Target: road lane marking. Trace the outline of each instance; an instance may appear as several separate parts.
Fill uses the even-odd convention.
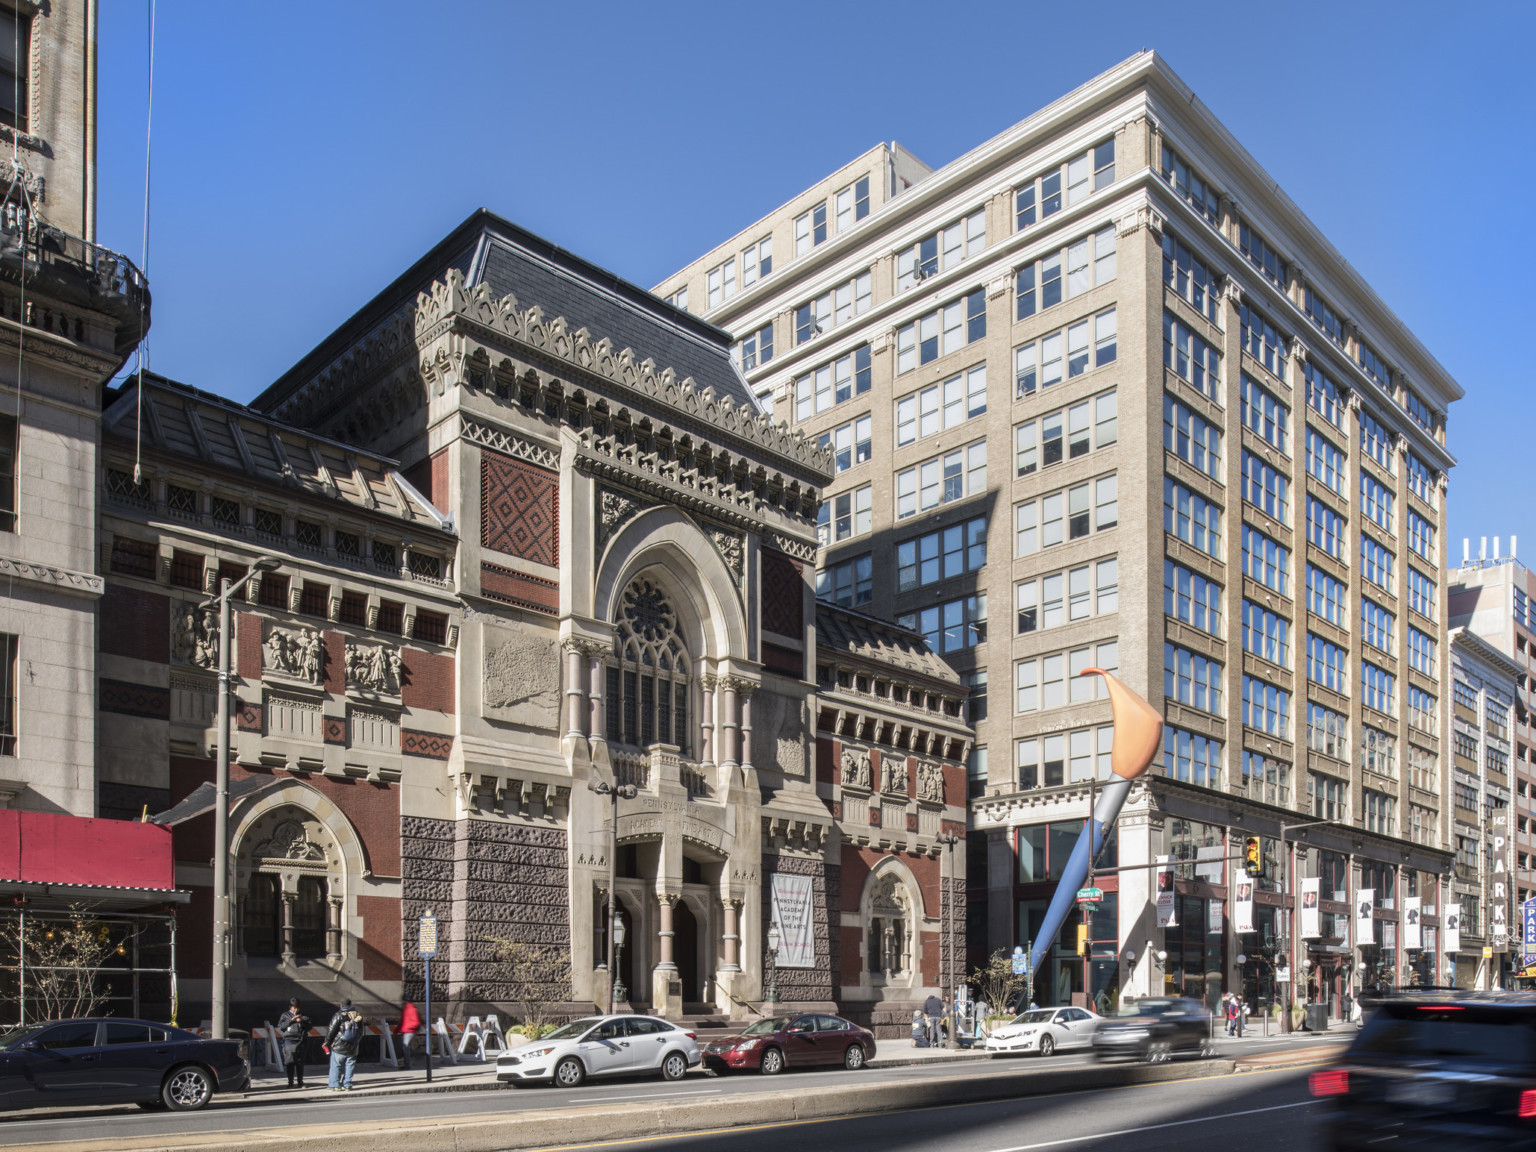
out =
[[[1038,1150],[1176,1127],[1238,1118],[1258,1114],[1309,1106],[1318,1102],[1312,1099],[1299,1102],[1240,1111],[1224,1114],[1174,1121],[1070,1137],[1024,1145],[1018,1145],[992,1150],[990,1152],[1034,1152]]]

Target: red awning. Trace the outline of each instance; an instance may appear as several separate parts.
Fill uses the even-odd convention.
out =
[[[161,891],[168,895],[175,891],[171,829],[148,823],[0,809],[0,880],[27,884],[76,885],[94,888],[130,889],[147,893],[146,899]]]

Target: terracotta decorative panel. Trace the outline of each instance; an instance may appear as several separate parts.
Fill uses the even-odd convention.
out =
[[[804,583],[799,564],[782,554],[764,550],[761,555],[761,601],[762,625],[764,629],[788,637],[801,638],[804,631]]]
[[[488,598],[551,614],[557,614],[559,610],[559,587],[557,582],[542,579],[495,565],[481,563],[481,592]]]
[[[481,479],[481,544],[484,548],[553,567],[558,565],[558,477],[556,473],[522,463],[488,450],[482,450]]]
[[[404,754],[440,760],[448,760],[451,754],[453,745],[453,735],[443,735],[403,729],[401,735],[401,749]]]

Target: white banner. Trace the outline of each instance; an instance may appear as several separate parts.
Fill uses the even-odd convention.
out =
[[[781,939],[775,965],[781,968],[815,968],[813,897],[813,882],[812,877],[774,873],[772,877],[772,921],[778,925]]]
[[[1301,882],[1302,904],[1300,921],[1301,925],[1300,934],[1302,938],[1319,938],[1321,934],[1319,899],[1320,899],[1320,879],[1315,878],[1304,878]]]
[[[1421,910],[1421,897],[1405,897],[1403,903],[1403,937],[1402,941],[1404,949],[1422,949]]]
[[[1224,930],[1224,901],[1217,899],[1213,899],[1208,902],[1208,912],[1207,935],[1221,935]]]
[[[1253,879],[1244,873],[1235,879],[1234,888],[1235,895],[1234,904],[1234,930],[1238,933],[1251,933],[1255,931],[1254,920]]]
[[[1175,857],[1171,855],[1158,855],[1156,908],[1157,906],[1157,925],[1161,927],[1176,926],[1174,899],[1174,865]]]
[[[1449,953],[1457,953],[1461,950],[1460,931],[1461,905],[1457,903],[1450,903],[1445,905],[1443,917],[1444,952]]]
[[[1376,942],[1373,925],[1375,889],[1358,889],[1356,902],[1355,935],[1357,942],[1362,945]]]
[[[1200,846],[1197,851],[1197,863],[1195,869],[1196,878],[1213,885],[1222,883],[1223,868],[1222,857],[1226,855],[1225,845]]]

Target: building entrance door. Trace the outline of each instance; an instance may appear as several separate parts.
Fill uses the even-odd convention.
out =
[[[702,991],[699,982],[698,945],[698,932],[696,919],[686,900],[679,900],[673,911],[673,955],[682,987],[682,996],[685,1003],[695,1003],[702,1000]]]

